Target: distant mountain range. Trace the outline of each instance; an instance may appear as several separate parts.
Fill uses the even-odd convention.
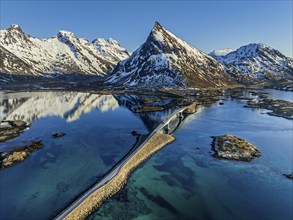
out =
[[[214,57],[217,61],[224,65],[225,71],[231,75],[234,79],[241,83],[252,83],[270,80],[277,80],[289,78],[293,78],[293,59],[285,56],[280,52],[266,45],[262,44],[250,44],[241,47],[235,51],[231,50],[214,51],[211,53],[209,55]]]
[[[11,73],[25,75],[39,75],[57,73],[77,73],[84,74],[101,75],[106,73],[117,64],[117,62],[126,58],[130,55],[125,48],[121,47],[118,42],[112,39],[97,39],[90,43],[87,39],[76,37],[73,33],[66,31],[59,31],[57,35],[49,39],[41,39],[32,37],[24,33],[18,25],[13,25],[9,28],[0,30],[0,49],[1,53],[0,72],[5,73]]]
[[[293,60],[274,49],[263,44],[249,44],[236,50],[228,49],[212,51],[209,55],[190,45],[176,36],[156,22],[147,39],[132,55],[115,40],[99,38],[91,42],[86,39],[76,37],[73,33],[66,31],[59,31],[57,35],[48,39],[35,38],[23,32],[19,25],[12,25],[9,29],[0,29],[0,50],[1,54],[0,65],[0,73],[10,74],[14,76],[49,76],[53,74],[74,74],[104,76],[105,84],[114,86],[133,87],[192,87],[200,88],[229,86],[237,82],[246,84],[283,79],[293,79]]]

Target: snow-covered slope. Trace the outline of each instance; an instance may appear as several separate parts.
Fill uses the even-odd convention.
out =
[[[94,46],[97,50],[101,56],[110,61],[117,63],[117,61],[123,60],[129,57],[130,55],[130,53],[124,48],[115,40],[111,38],[107,39],[101,38],[97,38],[92,42]]]
[[[30,97],[16,98],[12,96],[7,98],[0,101],[0,121],[5,120],[23,120],[27,122],[27,123],[31,123],[35,120],[43,117],[52,116],[57,116],[63,118],[68,122],[74,121],[80,118],[83,114],[88,113],[96,109],[102,112],[113,110],[119,107],[117,100],[111,95],[102,95],[86,93],[70,92],[44,92],[42,93],[29,93],[32,95]]]
[[[199,50],[193,47],[176,36],[164,28],[157,22],[148,37],[145,43],[138,48],[129,58],[118,63],[118,64],[108,79],[107,82],[111,84],[127,86],[154,87],[174,87],[181,86],[191,87],[224,86],[233,83],[233,81],[229,75],[224,72],[222,65],[211,57]]]
[[[18,25],[12,25],[9,29],[0,29],[0,49],[1,55],[0,68],[0,72],[5,73],[11,73],[29,75],[35,75],[55,73],[75,73],[101,75],[107,73],[108,69],[113,67],[121,60],[128,56],[128,52],[123,48],[114,40],[104,40],[100,46],[98,41],[90,42],[86,39],[76,37],[73,33],[66,31],[59,31],[57,35],[49,39],[41,39],[32,37],[24,33]]]
[[[231,52],[235,50],[228,48],[225,49],[217,50],[212,51],[209,55],[213,57],[218,56],[222,56],[226,55]]]
[[[276,80],[289,78],[293,78],[293,59],[285,56],[280,52],[266,45],[262,44],[251,44],[240,47],[240,48],[225,55],[216,55],[213,53],[209,54],[225,66],[225,70],[233,77],[238,81],[244,83],[256,83],[261,81],[272,80]]]

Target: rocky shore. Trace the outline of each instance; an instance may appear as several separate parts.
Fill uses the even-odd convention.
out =
[[[288,119],[293,119],[293,103],[288,101],[282,100],[264,99],[262,99],[258,101],[248,101],[246,105],[243,107],[252,108],[259,108],[271,110],[271,112],[266,113],[273,116],[275,116],[282,117]]]
[[[41,148],[42,148],[43,144],[42,141],[36,141],[32,143],[24,146],[18,147],[16,147],[9,151],[1,152],[0,153],[0,169],[3,169],[14,165],[24,160],[28,157],[35,151],[36,151]]]
[[[257,147],[245,140],[241,138],[234,136],[230,134],[224,134],[226,135],[218,136],[213,136],[212,149],[215,153],[212,155],[216,158],[221,159],[233,160],[244,161],[249,162],[250,161],[256,157],[260,157],[261,155]]]
[[[24,130],[30,126],[26,122],[19,120],[17,120],[13,121],[10,120],[6,121],[2,121],[0,124],[0,142],[4,142],[8,140],[12,139],[19,136]]]
[[[69,220],[84,219],[97,209],[97,208],[101,206],[103,202],[116,193],[125,185],[128,177],[131,172],[136,168],[144,161],[156,152],[162,148],[166,145],[169,144],[175,140],[173,136],[165,134],[157,133],[132,157],[131,157],[121,169],[117,175],[106,184],[100,188],[84,201],[69,214],[65,219]]]

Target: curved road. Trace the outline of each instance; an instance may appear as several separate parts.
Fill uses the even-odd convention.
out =
[[[68,215],[78,206],[89,197],[93,193],[101,187],[108,183],[109,181],[117,175],[123,166],[127,163],[129,159],[137,153],[156,133],[161,131],[165,126],[169,124],[169,123],[173,118],[173,117],[182,112],[190,106],[186,106],[177,110],[171,114],[169,118],[158,126],[136,149],[131,152],[118,164],[99,182],[90,189],[80,197],[76,200],[62,212],[55,218],[53,219],[60,220],[65,219],[67,215]]]

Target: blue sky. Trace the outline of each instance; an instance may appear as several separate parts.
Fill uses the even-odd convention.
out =
[[[113,38],[117,40],[129,50],[133,51],[144,42],[155,22],[158,21],[169,30],[192,45],[206,52],[210,52],[214,49],[231,48],[237,48],[243,45],[254,42],[267,44],[279,50],[286,55],[292,57],[292,1],[193,1],[6,1],[1,0],[1,28],[7,28],[13,23],[21,26],[24,31],[32,36],[47,38],[56,35],[58,30],[65,29],[73,32],[79,37],[84,37],[92,40],[98,37]]]

